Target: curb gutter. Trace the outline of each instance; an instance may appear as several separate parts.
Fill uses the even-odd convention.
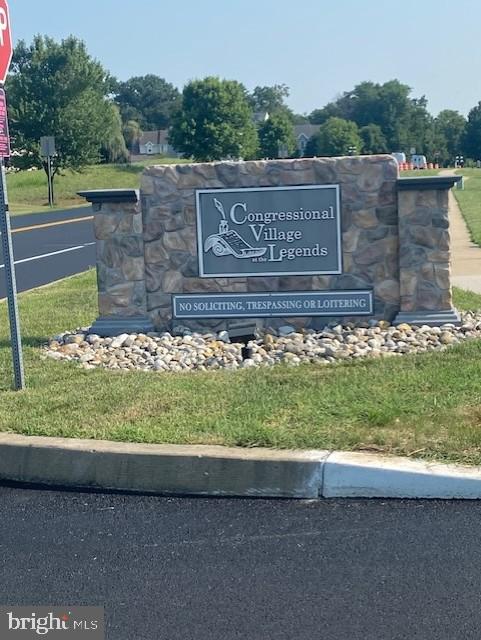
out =
[[[219,446],[138,444],[104,441],[25,436],[0,433],[0,480],[84,489],[124,490],[128,491],[180,495],[297,498],[311,499],[349,497],[481,499],[481,468],[433,463],[405,458],[362,453],[321,451],[316,450],[300,451],[231,448]]]

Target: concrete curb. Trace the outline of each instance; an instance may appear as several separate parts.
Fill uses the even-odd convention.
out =
[[[328,456],[328,451],[286,451],[278,450],[229,448],[220,446],[135,444],[105,441],[55,438],[0,434],[0,480],[14,481],[71,487],[111,489],[186,495],[317,498],[322,481],[323,462]]]
[[[402,457],[391,457],[373,454],[344,452],[333,452],[326,458],[322,496],[327,498],[338,497],[371,497],[398,498],[481,499],[481,468],[450,464],[434,463]]]
[[[0,434],[0,480],[75,488],[103,489],[183,495],[290,498],[374,497],[391,498],[444,498],[481,499],[481,468],[429,463],[410,459],[362,453],[229,448],[220,446],[188,445],[155,445]]]

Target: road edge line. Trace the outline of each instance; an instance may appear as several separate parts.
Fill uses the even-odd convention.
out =
[[[38,229],[42,229],[49,228],[55,226],[78,223],[86,221],[90,221],[94,219],[93,215],[88,216],[70,219],[66,220],[56,221],[46,223],[42,223],[35,225],[31,225],[23,227],[18,227],[12,228],[11,233],[13,234],[23,232],[34,231]]]

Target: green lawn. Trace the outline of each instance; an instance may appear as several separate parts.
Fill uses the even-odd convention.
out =
[[[158,163],[165,163],[184,162],[178,159],[164,158],[158,156],[150,156],[144,160],[128,165],[100,165],[90,166],[78,172],[65,171],[54,179],[54,189],[57,208],[64,208],[85,205],[85,200],[77,196],[77,191],[83,190],[107,188],[138,188],[140,183],[140,176],[145,166]],[[37,171],[10,173],[7,177],[7,185],[11,211],[13,215],[25,213],[48,211],[47,179],[44,170]]]
[[[70,363],[41,360],[39,346],[57,332],[90,323],[96,316],[95,274],[91,271],[48,287],[20,295],[28,390],[19,393],[11,390],[11,371],[6,306],[0,303],[0,430],[26,434],[99,438],[127,441],[185,443],[213,443],[230,445],[358,450],[368,448],[394,453],[480,464],[481,458],[481,340],[465,343],[445,352],[374,361],[360,361],[332,366],[305,365],[295,369],[279,366],[271,369],[168,374],[98,370],[86,371]],[[455,293],[458,307],[481,307],[481,296]]]
[[[54,209],[61,209],[86,205],[85,201],[77,195],[77,191],[93,189],[110,188],[138,188],[140,183],[140,175],[145,167],[157,163],[181,163],[187,161],[174,158],[166,158],[159,156],[149,156],[142,160],[128,165],[96,165],[87,167],[78,172],[66,171],[56,177],[54,183],[56,205]],[[35,212],[44,212],[49,211],[47,196],[47,180],[44,170],[13,173],[7,175],[7,183],[11,214],[17,215]],[[405,171],[400,173],[401,177],[419,176],[424,177],[438,174],[438,170],[425,170],[421,171]]]
[[[455,189],[454,192],[469,230],[472,239],[476,244],[481,245],[481,169],[464,169],[456,171],[458,174],[465,176],[464,186],[464,190]]]
[[[156,156],[149,156],[142,160],[128,165],[101,165],[89,166],[78,172],[66,171],[56,177],[54,183],[56,205],[53,209],[61,209],[86,205],[85,201],[77,195],[77,191],[93,189],[110,188],[138,188],[140,183],[140,175],[146,166],[159,163],[182,163],[186,160]],[[35,212],[44,212],[49,211],[47,196],[47,180],[44,170],[13,173],[7,175],[7,183],[11,214],[17,215]],[[400,173],[401,177],[438,175],[438,170],[426,170],[422,171],[406,171]]]
[[[407,177],[424,177],[435,176],[439,175],[440,169],[434,169],[432,170],[408,170],[400,172],[400,178]]]

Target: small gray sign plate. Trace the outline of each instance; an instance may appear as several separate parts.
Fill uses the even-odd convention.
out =
[[[51,136],[43,136],[40,140],[41,153],[41,157],[45,158],[50,156],[51,157],[56,155],[55,141],[55,137]]]
[[[334,274],[342,273],[340,198],[338,185],[302,185],[304,186],[198,190],[196,194],[199,277],[225,277]]]
[[[354,290],[350,291],[323,291],[259,293],[207,294],[173,294],[173,314],[175,318],[238,318],[243,317],[256,318],[260,317],[341,316],[369,315],[373,314],[373,300],[372,291],[366,290]]]

